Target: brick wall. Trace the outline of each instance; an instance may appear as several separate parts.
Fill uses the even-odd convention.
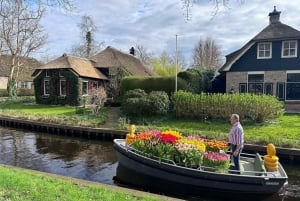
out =
[[[226,75],[226,92],[228,92],[228,94],[231,90],[231,88],[233,88],[235,92],[239,92],[239,83],[247,83],[248,72],[228,72]],[[286,82],[286,72],[284,71],[265,71],[264,78],[264,82],[267,83],[273,83],[273,95],[276,95],[276,88],[277,82]]]

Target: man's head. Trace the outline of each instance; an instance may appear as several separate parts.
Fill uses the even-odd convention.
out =
[[[239,122],[239,115],[237,114],[232,114],[230,120],[231,124],[236,124],[234,123]]]

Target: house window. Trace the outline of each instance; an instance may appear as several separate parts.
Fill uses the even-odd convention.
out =
[[[32,88],[32,82],[30,81],[19,81],[17,85],[17,88],[30,89]]]
[[[83,81],[82,84],[82,95],[88,95],[88,81]]]
[[[273,83],[265,83],[264,86],[264,93],[268,95],[273,95]]]
[[[60,96],[66,96],[66,89],[67,91],[66,86],[66,80],[60,80]]]
[[[239,86],[239,93],[247,93],[247,83],[240,83]]]
[[[50,80],[44,80],[44,95],[46,96],[50,95]]]
[[[272,58],[272,43],[268,42],[269,43],[258,43],[257,50],[257,58],[260,59],[267,59]]]
[[[284,58],[293,57],[297,57],[297,41],[293,40],[294,41],[283,41],[282,44],[282,57]]]
[[[276,94],[278,99],[280,100],[284,100],[285,98],[285,83],[283,82],[278,82],[277,85],[277,92]]]
[[[59,71],[59,77],[64,77],[64,72],[61,68]]]
[[[300,100],[300,73],[289,73],[291,74],[287,74],[286,91],[286,99],[289,100]]]
[[[248,77],[248,91],[249,93],[262,94],[263,92],[263,86],[264,78],[264,74],[249,74]]]
[[[49,70],[45,70],[45,77],[50,77],[50,75]]]

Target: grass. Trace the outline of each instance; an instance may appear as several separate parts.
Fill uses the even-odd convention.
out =
[[[88,108],[79,109],[81,110],[78,114],[78,108],[74,106],[47,105],[38,105],[34,103],[34,99],[29,98],[25,99],[20,98],[18,99],[5,99],[0,102],[0,115],[5,116],[35,121],[68,125],[84,126],[93,127],[98,127],[105,122],[107,118],[108,112],[107,108],[102,108],[99,114],[96,115],[92,115]]]
[[[73,179],[68,179],[56,178],[49,175],[22,169],[12,167],[0,166],[0,173],[1,177],[0,182],[0,201],[53,201],[57,200],[62,201],[69,201],[73,200],[80,201],[108,200],[115,201],[122,201],[126,200],[133,201],[153,201],[164,200],[164,198],[159,196],[146,194],[141,192],[137,193],[133,191],[127,191],[120,189],[92,183],[83,183]]]

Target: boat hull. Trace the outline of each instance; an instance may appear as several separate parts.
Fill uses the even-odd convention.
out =
[[[145,157],[132,151],[125,146],[119,143],[115,140],[114,147],[116,150],[120,168],[125,169],[136,174],[136,177],[130,177],[124,171],[119,174],[117,173],[117,178],[125,182],[140,186],[152,188],[158,190],[179,194],[187,194],[191,196],[197,196],[205,191],[213,191],[240,194],[269,195],[278,192],[287,181],[287,176],[281,177],[248,176],[210,172],[178,166],[174,164],[165,163]]]

